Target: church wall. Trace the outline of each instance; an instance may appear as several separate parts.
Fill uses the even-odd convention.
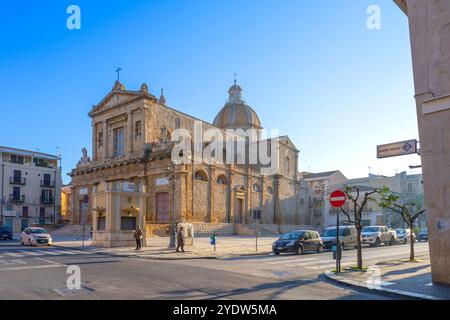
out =
[[[208,183],[201,181],[194,181],[194,195],[193,199],[194,203],[193,212],[193,218],[194,222],[210,222],[208,218]]]
[[[228,222],[227,215],[227,186],[217,185],[214,188],[214,193],[213,191],[214,199],[214,204],[213,215],[218,223],[226,223]]]

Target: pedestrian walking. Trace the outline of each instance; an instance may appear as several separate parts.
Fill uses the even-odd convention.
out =
[[[134,237],[136,241],[136,249],[134,250],[141,250],[141,241],[143,237],[143,233],[139,225],[138,225],[134,233]]]
[[[181,251],[184,252],[184,228],[182,227],[180,227],[178,232],[177,235],[177,247],[176,252],[180,252],[179,251],[181,247]]]

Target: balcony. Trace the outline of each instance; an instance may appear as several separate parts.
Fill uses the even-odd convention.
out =
[[[55,183],[56,185],[55,181],[49,181],[41,180],[40,184],[42,188],[55,188]]]
[[[41,205],[52,205],[54,204],[54,200],[51,198],[42,198],[42,196],[40,200]]]
[[[25,195],[9,195],[9,203],[16,204],[21,204],[25,202]]]
[[[26,183],[26,179],[24,178],[10,177],[10,184],[13,185],[25,185]]]

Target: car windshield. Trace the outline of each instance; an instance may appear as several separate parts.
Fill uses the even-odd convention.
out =
[[[280,238],[280,240],[295,240],[299,239],[303,232],[291,232],[289,233],[283,234]]]
[[[336,237],[337,231],[337,229],[328,229],[323,233],[323,237]],[[340,229],[339,231],[339,235],[342,236],[346,235],[345,234],[346,229]]]
[[[47,234],[47,231],[44,229],[32,229],[31,233],[34,234]]]
[[[396,230],[397,234],[402,234],[400,235],[406,234],[406,230],[402,229],[398,229]]]
[[[377,227],[367,227],[363,228],[362,232],[369,233],[374,233],[379,231],[379,228]]]

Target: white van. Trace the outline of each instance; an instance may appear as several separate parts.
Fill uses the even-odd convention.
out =
[[[351,225],[344,225],[339,227],[339,241],[343,249],[356,248],[357,244],[357,230],[355,226]],[[336,240],[337,228],[334,226],[326,229],[322,236],[323,243],[325,249],[330,249],[336,245]]]

